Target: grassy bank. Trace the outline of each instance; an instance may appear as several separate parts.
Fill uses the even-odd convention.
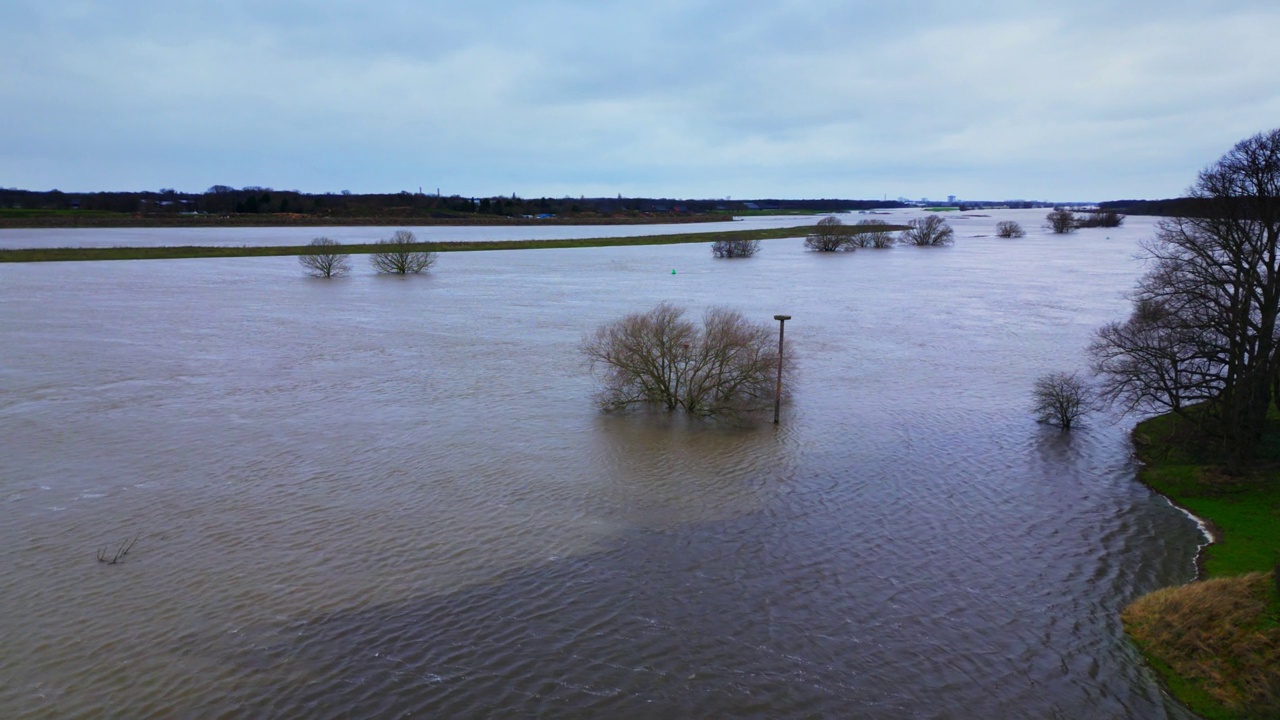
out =
[[[1191,430],[1173,416],[1161,416],[1139,424],[1132,434],[1144,467],[1140,476],[1143,482],[1209,523],[1215,542],[1202,553],[1202,580],[1184,586],[1164,589],[1135,600],[1122,614],[1126,629],[1174,694],[1196,712],[1211,720],[1241,718],[1280,718],[1280,599],[1273,570],[1280,558],[1280,418],[1273,417],[1255,470],[1242,476],[1227,476],[1219,471],[1214,453],[1189,441]]]
[[[227,247],[193,246],[80,248],[45,248],[0,250],[0,262],[31,262],[209,258],[302,255],[312,251],[308,245],[289,246],[241,246]],[[812,225],[784,228],[626,237],[606,237],[575,239],[468,242],[426,242],[418,244],[422,250],[444,252],[652,245],[712,242],[718,240],[763,240],[802,237],[812,231]],[[375,243],[341,244],[341,251],[352,254],[367,254],[384,249]],[[898,226],[888,226],[892,230],[903,229]]]

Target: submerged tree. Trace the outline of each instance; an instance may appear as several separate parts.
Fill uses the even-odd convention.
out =
[[[940,217],[936,215],[930,215],[925,217],[912,219],[908,223],[908,229],[902,231],[902,243],[925,247],[951,245],[954,241],[954,230]]]
[[[420,273],[432,266],[436,260],[437,253],[425,250],[411,231],[398,230],[393,233],[392,237],[378,242],[379,250],[370,255],[370,262],[378,273],[399,274]]]
[[[1074,213],[1065,209],[1055,209],[1046,215],[1046,227],[1056,234],[1067,234],[1075,231],[1078,226],[1078,221]]]
[[[1021,238],[1025,236],[1025,231],[1019,223],[1015,221],[1008,220],[999,222],[996,227],[996,233],[999,238]]]
[[[1280,133],[1280,128],[1244,140],[1199,175],[1189,194],[1197,201],[1197,216],[1162,219],[1154,239],[1143,244],[1151,263],[1134,294],[1135,311],[1128,322],[1101,328],[1091,350],[1108,395],[1135,405],[1134,398],[1179,410],[1196,401],[1206,400],[1192,416],[1202,436],[1217,439],[1228,468],[1238,468],[1251,459],[1260,441],[1280,370],[1277,336],[1280,331]]]
[[[1076,222],[1076,226],[1082,228],[1108,228],[1119,227],[1123,224],[1124,216],[1112,210],[1099,210],[1097,211],[1087,212],[1077,218]]]
[[[855,233],[851,236],[851,241],[856,247],[882,249],[892,247],[896,241],[894,235],[888,228],[888,224],[883,221],[875,219],[862,219],[854,227]]]
[[[760,250],[760,241],[749,239],[721,239],[713,242],[711,248],[713,256],[717,258],[746,258],[754,256]]]
[[[601,327],[584,339],[581,347],[602,385],[596,397],[602,409],[609,412],[643,404],[706,417],[733,417],[772,406],[775,395],[778,367],[778,345],[770,325],[749,320],[738,311],[715,306],[705,312],[700,326],[684,317],[684,309],[664,302],[646,313],[633,314]],[[789,381],[791,362],[786,363],[783,374],[784,387]]]
[[[852,238],[853,234],[851,227],[845,225],[838,217],[828,216],[819,221],[815,226],[813,231],[805,238],[805,249],[822,252],[852,251],[857,247]]]
[[[1093,406],[1091,389],[1076,373],[1057,372],[1038,378],[1034,386],[1033,393],[1034,404],[1033,409],[1039,422],[1055,426],[1069,431]]]
[[[298,257],[299,262],[307,273],[314,277],[328,278],[343,275],[351,270],[350,256],[339,251],[340,243],[330,238],[320,237],[312,240],[308,247],[308,251]]]

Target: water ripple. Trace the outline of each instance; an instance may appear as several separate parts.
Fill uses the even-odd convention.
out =
[[[1184,515],[1136,483],[1123,427],[1104,420],[1065,436],[1039,427],[1026,416],[1027,391],[1038,374],[1075,364],[1092,328],[1121,314],[1142,220],[1114,243],[1082,233],[1068,243],[1041,236],[1017,244],[975,237],[985,219],[971,218],[957,248],[819,258],[790,241],[771,241],[751,263],[713,263],[702,245],[456,255],[427,277],[395,282],[364,275],[325,285],[302,279],[290,258],[0,266],[0,497],[4,501],[0,684],[0,717],[184,717],[945,717],[1180,718],[1120,633],[1117,610],[1139,593],[1189,577],[1199,534]],[[590,406],[591,381],[573,351],[585,331],[619,315],[669,298],[699,307],[728,302],[762,318],[787,310],[803,369],[781,426],[711,427],[660,414],[600,417]],[[98,563],[96,554],[137,536],[137,544],[118,565]]]

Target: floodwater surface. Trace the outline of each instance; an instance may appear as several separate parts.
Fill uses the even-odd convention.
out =
[[[1126,313],[1125,294],[1142,268],[1134,256],[1152,220],[1052,237],[1038,228],[1044,210],[956,216],[956,246],[813,254],[797,239],[766,241],[755,259],[713,260],[706,244],[445,254],[427,276],[377,277],[358,256],[352,276],[329,281],[305,278],[293,257],[0,265],[0,568],[0,718],[308,717],[1185,718],[1124,638],[1117,613],[1138,594],[1190,579],[1200,535],[1193,521],[1136,482],[1125,421],[1103,416],[1067,435],[1035,424],[1027,405],[1037,375],[1081,368],[1092,329]],[[785,312],[800,374],[781,421],[726,428],[646,413],[603,416],[590,403],[594,384],[576,348],[587,331],[665,300],[700,311],[722,303],[765,321]],[[1014,217],[1031,232],[1019,241],[993,238],[996,221]],[[115,565],[107,559],[136,536],[136,545]]]

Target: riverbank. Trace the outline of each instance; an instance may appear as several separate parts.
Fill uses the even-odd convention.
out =
[[[793,227],[746,230],[637,236],[542,240],[479,241],[471,242],[424,242],[414,247],[422,251],[447,252],[653,245],[713,242],[719,240],[765,240],[804,237],[813,230],[811,225]],[[33,262],[212,258],[301,255],[314,252],[309,245],[288,246],[181,246],[82,248],[71,247],[53,248],[0,249],[0,262]],[[385,246],[374,243],[353,243],[340,245],[342,252],[350,254],[367,254],[384,250]],[[891,231],[902,230],[903,226],[884,226]]]
[[[1255,470],[1243,476],[1231,477],[1220,473],[1212,453],[1186,442],[1187,427],[1174,416],[1162,416],[1140,423],[1133,431],[1134,442],[1143,464],[1140,480],[1207,523],[1214,541],[1202,551],[1198,580],[1187,585],[1162,589],[1137,599],[1121,615],[1126,629],[1173,694],[1193,710],[1211,720],[1243,718],[1280,718],[1280,592],[1273,569],[1280,560],[1280,417],[1272,417]]]

